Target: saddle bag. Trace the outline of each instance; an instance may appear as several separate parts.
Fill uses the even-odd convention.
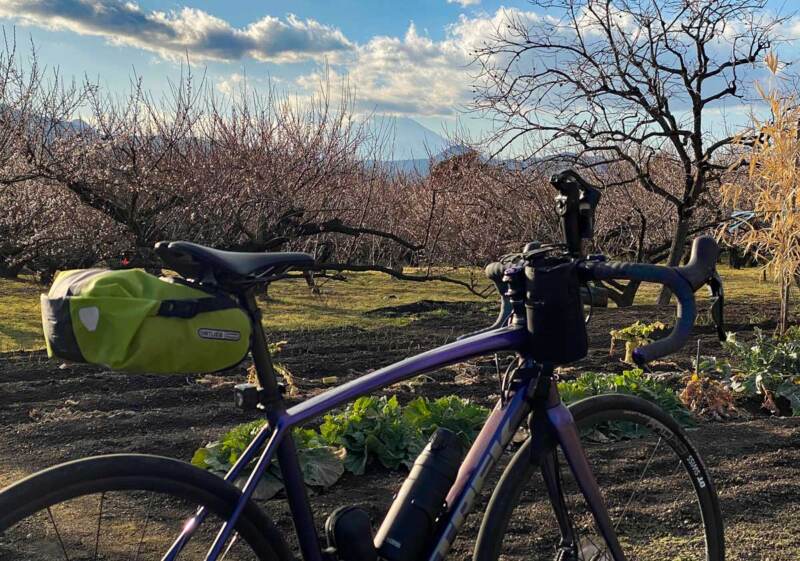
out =
[[[575,262],[548,258],[539,261],[532,266],[526,266],[526,304],[527,326],[531,337],[532,355],[538,362],[548,362],[555,365],[570,363],[584,358],[588,352],[588,339],[583,312],[583,308]]]
[[[250,347],[252,327],[250,317],[234,299],[224,294],[208,291],[181,279],[161,278],[136,269],[122,270],[87,269],[67,271],[58,274],[48,294],[41,296],[43,329],[49,356],[76,362],[100,364],[116,370],[157,373],[206,373],[233,367],[244,359]]]

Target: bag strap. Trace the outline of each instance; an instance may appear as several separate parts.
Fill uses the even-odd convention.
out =
[[[238,307],[237,303],[228,297],[222,296],[196,299],[172,300],[163,300],[156,315],[163,317],[167,317],[189,319],[201,313],[205,313],[229,309]]]

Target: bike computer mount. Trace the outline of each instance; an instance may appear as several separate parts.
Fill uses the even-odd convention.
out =
[[[601,191],[587,182],[575,171],[571,169],[566,169],[551,176],[550,183],[559,193],[556,197],[556,210],[561,218],[562,230],[568,253],[575,257],[582,257],[582,239],[592,239],[594,234],[595,210],[601,197]]]

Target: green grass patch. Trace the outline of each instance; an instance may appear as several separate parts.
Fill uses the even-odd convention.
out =
[[[379,273],[354,273],[347,276],[345,281],[323,279],[319,281],[321,294],[313,294],[303,279],[288,279],[274,284],[269,290],[270,300],[260,300],[263,311],[264,323],[267,330],[314,330],[338,327],[357,327],[365,329],[376,329],[389,326],[404,326],[415,319],[410,315],[388,316],[366,313],[380,308],[400,306],[426,300],[453,302],[485,301],[479,297],[458,286],[442,282],[415,282],[399,281]],[[0,279],[0,352],[41,349],[44,345],[41,327],[39,295],[50,288],[27,279]],[[459,278],[468,279],[469,271],[453,273]],[[425,312],[426,316],[444,315],[446,311]]]
[[[485,300],[456,285],[442,282],[412,282],[396,280],[379,273],[349,273],[344,281],[326,279],[320,281],[321,294],[312,294],[303,279],[291,279],[276,283],[270,289],[270,301],[263,301],[265,326],[269,330],[314,330],[338,327],[357,327],[370,330],[393,326],[403,326],[414,320],[414,316],[401,314],[367,314],[376,309],[401,306],[427,300],[450,302],[486,302],[493,306],[495,299],[494,294]],[[43,348],[39,303],[39,294],[48,288],[27,279],[16,280],[0,279],[0,352]],[[721,265],[720,269],[728,299],[755,303],[774,301],[777,296],[775,283],[761,281],[761,270],[752,268],[736,270]],[[654,304],[658,292],[658,286],[644,284],[636,299],[636,304]],[[467,280],[470,271],[461,270],[447,274]],[[446,314],[446,310],[425,312],[426,317]],[[707,291],[701,290],[698,294],[700,299],[707,299]],[[493,312],[487,315],[487,322],[494,319]]]
[[[288,280],[277,283],[270,288],[270,301],[264,302],[264,323],[268,330],[322,329],[337,327],[357,327],[365,329],[374,329],[390,326],[404,326],[414,319],[407,315],[396,317],[365,313],[381,308],[401,306],[427,300],[450,302],[487,301],[461,287],[448,283],[435,281],[427,282],[398,281],[380,273],[353,273],[347,275],[347,281],[325,279],[318,281],[322,294],[311,294],[304,280]],[[469,272],[463,271],[451,275],[466,280]],[[426,312],[426,315],[444,315],[446,310]]]
[[[38,349],[44,346],[42,335],[39,295],[43,290],[42,286],[30,280],[14,280],[0,279],[0,352]]]
[[[752,268],[734,269],[726,265],[720,264],[718,270],[723,282],[726,298],[754,304],[765,302],[777,302],[778,294],[778,286],[770,280],[762,281],[762,270],[758,268]],[[635,304],[655,304],[660,291],[661,286],[650,283],[644,283],[636,294]],[[698,301],[704,301],[708,299],[708,290],[704,288],[697,292]]]

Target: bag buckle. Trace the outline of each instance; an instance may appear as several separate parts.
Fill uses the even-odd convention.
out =
[[[197,302],[190,300],[164,300],[161,304],[158,313],[159,316],[168,317],[173,317],[185,319],[189,319],[197,315]]]

